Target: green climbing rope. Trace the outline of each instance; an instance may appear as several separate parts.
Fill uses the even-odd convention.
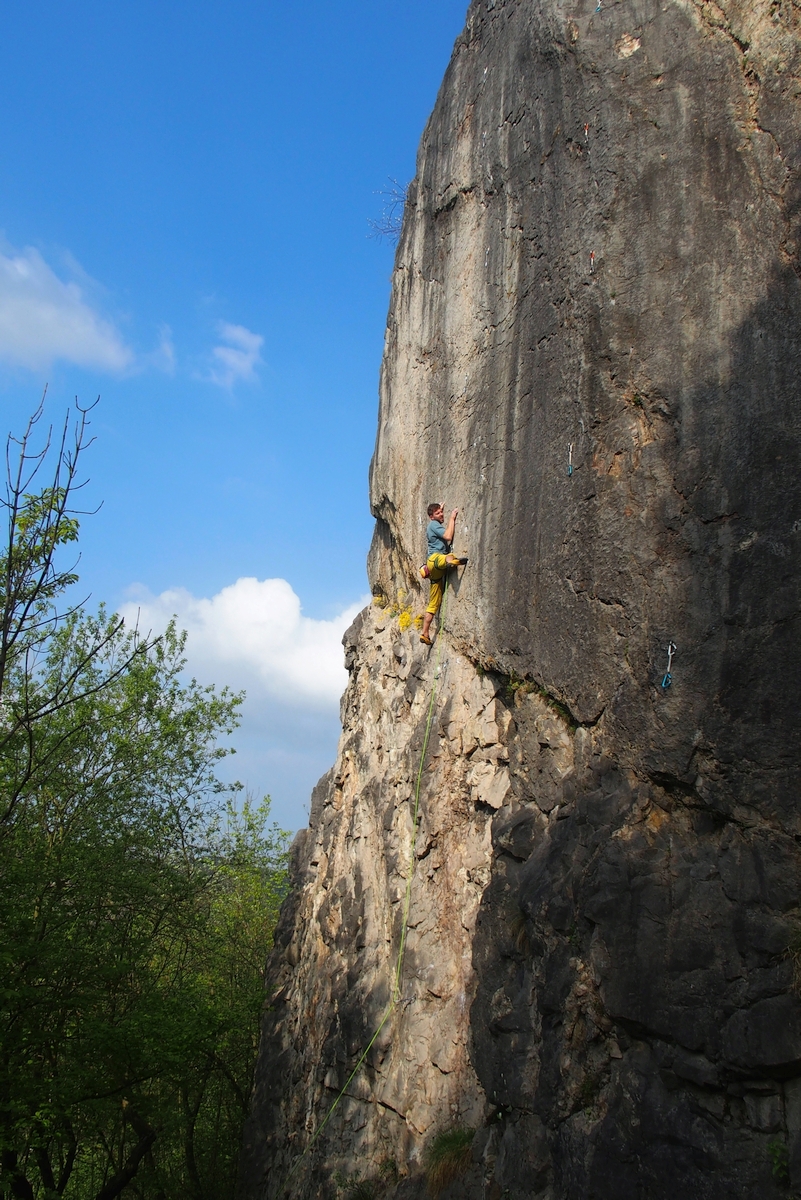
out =
[[[441,633],[446,611],[448,586],[446,574],[443,591],[443,599],[437,639],[434,674],[420,759],[413,796],[412,833],[409,867],[405,892],[399,947],[394,973],[392,994],[381,1020],[325,1116],[306,1147],[289,1172],[281,1187],[280,1192],[288,1186],[329,1122],[351,1083],[359,1071],[389,1018],[400,1001],[403,963],[407,937],[412,885],[416,862],[416,842],[419,825],[419,809],[423,772],[433,721],[438,680],[441,644]]]

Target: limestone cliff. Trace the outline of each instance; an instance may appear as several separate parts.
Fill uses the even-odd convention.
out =
[[[369,1179],[392,1160],[402,1178],[384,1176],[384,1194],[422,1195],[421,1164],[434,1134],[456,1124],[475,1129],[472,1166],[448,1195],[552,1200],[801,1195],[801,1014],[789,951],[801,930],[801,796],[799,792],[799,369],[801,353],[801,6],[787,0],[485,0],[472,4],[421,146],[398,249],[383,366],[371,499],[377,522],[369,569],[377,595],[418,595],[425,506],[433,498],[461,508],[456,543],[471,559],[449,596],[438,660],[385,602],[362,614],[345,639],[350,676],[338,762],[315,791],[309,826],[294,846],[294,882],[269,969],[270,997],[242,1171],[243,1198],[336,1196],[335,1173]],[[435,672],[435,724],[424,773],[402,997],[330,1119],[310,1144],[390,1000],[412,838],[411,802]],[[670,640],[677,644],[670,687],[662,688]]]

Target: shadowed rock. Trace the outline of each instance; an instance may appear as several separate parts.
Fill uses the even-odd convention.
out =
[[[368,566],[375,592],[419,605],[425,505],[433,498],[460,508],[455,547],[471,557],[448,596],[439,661],[399,625],[388,599],[363,616],[345,638],[350,681],[338,764],[315,793],[309,830],[298,836],[295,883],[268,972],[271,996],[243,1165],[242,1197],[334,1196],[334,1173],[375,1180],[390,1159],[404,1178],[382,1194],[417,1195],[426,1148],[439,1130],[461,1123],[477,1128],[472,1167],[447,1195],[549,1200],[777,1196],[801,1190],[801,1011],[787,948],[798,938],[801,817],[799,798],[799,371],[801,352],[801,136],[799,16],[788,0],[635,0],[631,3],[486,0],[472,5],[422,142],[399,243],[384,355],[378,435],[369,488],[377,528]],[[388,1006],[411,856],[411,804],[434,676],[437,718],[423,776],[402,997],[322,1133],[311,1141]],[[677,643],[670,688],[663,687],[669,641]]]

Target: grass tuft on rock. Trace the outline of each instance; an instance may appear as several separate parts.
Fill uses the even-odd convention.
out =
[[[346,1194],[347,1200],[376,1200],[378,1193],[376,1181],[372,1180],[361,1180],[348,1190]]]
[[[445,1188],[465,1173],[470,1166],[472,1157],[471,1149],[475,1131],[462,1127],[454,1127],[437,1134],[428,1151],[426,1158],[426,1177],[430,1194],[437,1198]]]

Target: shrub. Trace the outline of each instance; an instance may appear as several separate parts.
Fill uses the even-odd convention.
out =
[[[437,1197],[447,1186],[465,1173],[471,1164],[472,1154],[471,1149],[475,1131],[458,1126],[443,1131],[434,1138],[427,1155],[426,1176],[429,1189],[432,1196]]]

